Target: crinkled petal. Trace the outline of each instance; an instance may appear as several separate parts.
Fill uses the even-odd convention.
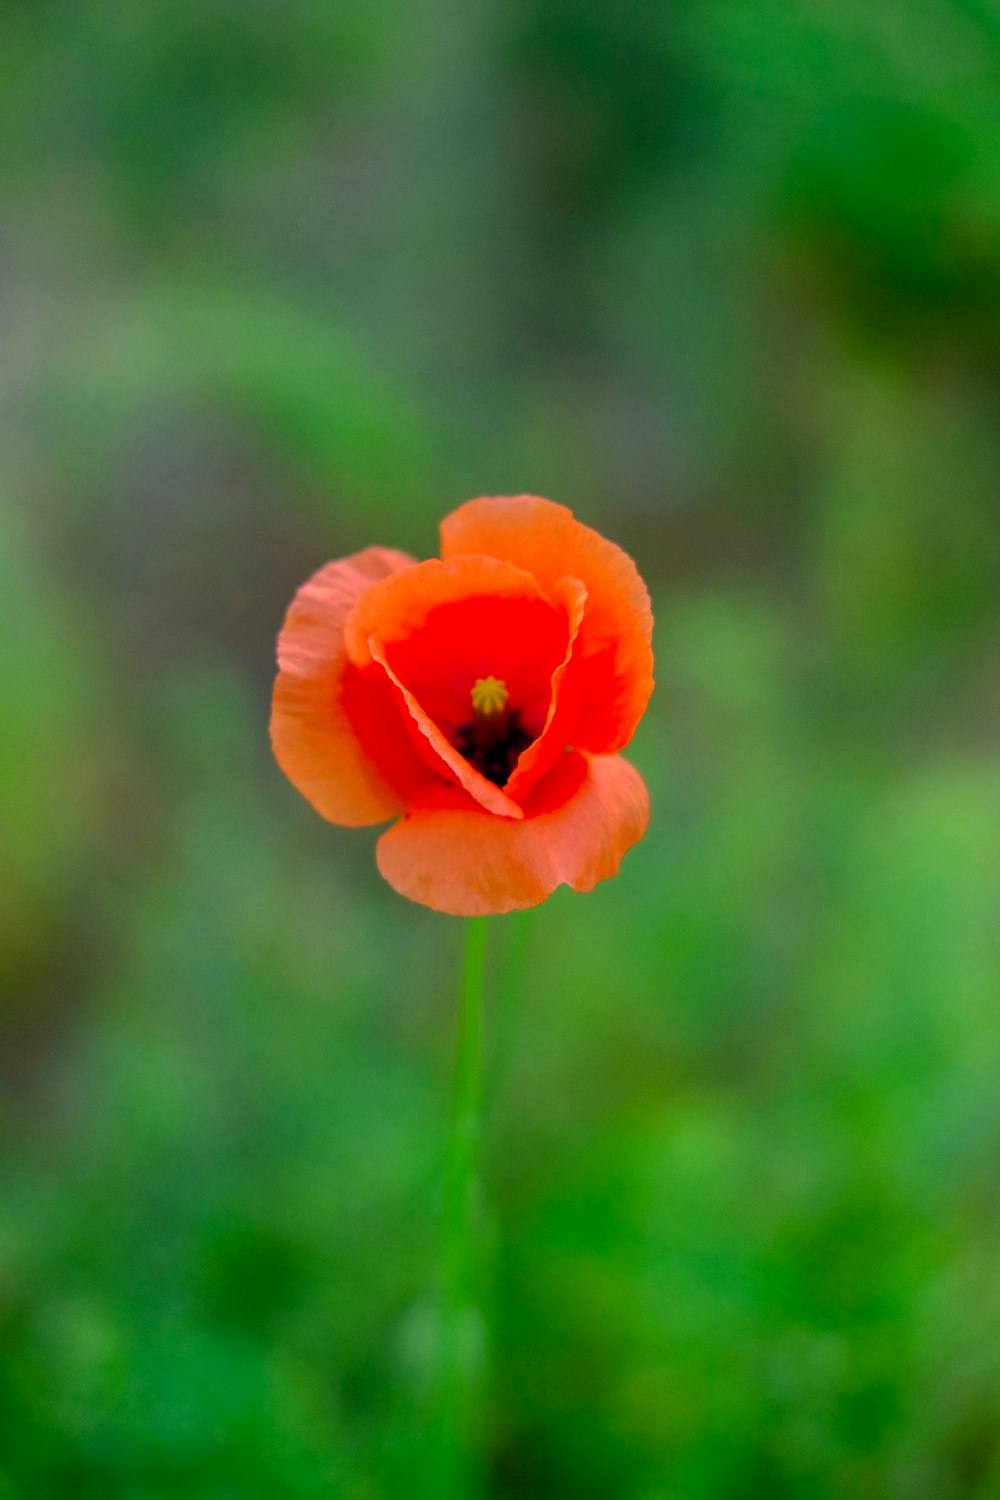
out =
[[[552,673],[564,653],[567,637],[566,616],[530,574],[512,564],[481,555],[446,561],[432,559],[390,576],[363,594],[346,625],[348,655],[361,667],[372,660],[371,640],[381,640],[391,665],[436,718],[437,705],[426,700],[433,692],[444,705],[450,696],[464,716],[469,710],[469,692],[475,679],[490,675],[502,678],[518,704],[541,696],[538,729],[546,718]]]
[[[380,873],[400,894],[442,912],[463,916],[498,914],[532,906],[543,901],[562,883],[581,893],[616,873],[624,855],[643,835],[649,820],[648,792],[638,772],[620,756],[594,756],[571,751],[560,759],[527,801],[523,821],[496,817],[483,810],[456,805],[460,793],[437,787],[410,808],[405,818],[381,835],[376,849]]]
[[[346,648],[358,667],[381,664],[418,732],[417,745],[430,769],[444,781],[459,783],[482,807],[497,815],[521,819],[521,805],[484,775],[454,747],[454,737],[472,717],[471,692],[476,680],[493,675],[503,680],[527,730],[537,737],[554,717],[553,689],[560,664],[566,662],[578,620],[580,584],[560,589],[551,600],[532,576],[516,566],[486,556],[467,556],[449,562],[433,559],[388,577],[361,595],[346,625]]]
[[[508,797],[523,803],[575,737],[580,711],[580,674],[573,671],[575,651],[586,605],[586,590],[579,580],[566,578],[555,587],[566,609],[569,631],[565,655],[552,674],[550,703],[547,717],[541,733],[522,753],[505,788]]]
[[[653,686],[652,615],[648,593],[632,560],[620,548],[577,520],[567,508],[540,497],[521,495],[472,499],[447,517],[441,524],[442,558],[454,559],[467,554],[482,554],[507,561],[530,573],[547,592],[566,575],[581,580],[589,596],[579,639],[581,711],[573,743],[580,748],[609,754],[626,746],[648,703]]]
[[[389,549],[371,548],[324,566],[299,589],[289,609],[278,642],[279,672],[274,689],[270,734],[276,759],[288,778],[325,819],[346,826],[377,824],[395,817],[431,776],[408,737],[392,688],[378,669],[364,674],[348,660],[344,642],[345,623],[359,596],[380,579],[415,565],[408,555]]]
[[[522,807],[482,774],[452,746],[426,712],[413,693],[406,688],[389,664],[383,643],[374,636],[370,640],[373,657],[382,667],[399,696],[403,710],[410,718],[419,738],[417,742],[430,769],[444,781],[453,781],[463,788],[479,805],[498,816],[519,819],[523,816]]]

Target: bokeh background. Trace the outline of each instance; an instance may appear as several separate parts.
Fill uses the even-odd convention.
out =
[[[683,5],[575,1],[7,0],[0,18],[0,1068],[0,1495],[5,1500],[363,1500],[422,1494],[421,1425],[460,926],[400,900],[376,877],[371,836],[323,825],[271,763],[266,732],[275,633],[295,586],[322,561],[375,542],[433,554],[438,517],[471,494],[535,491],[562,501],[631,550],[651,584],[657,615],[658,693],[631,753],[653,788],[655,821],[615,882],[498,924],[491,951],[489,1142],[492,1369],[482,1456],[488,1496],[548,1500],[988,1500],[1000,1492],[1000,10],[993,0],[703,0]]]

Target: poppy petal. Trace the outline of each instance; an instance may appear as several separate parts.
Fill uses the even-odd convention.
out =
[[[270,729],[275,758],[289,779],[325,819],[348,827],[384,822],[399,814],[411,796],[431,778],[405,733],[393,691],[381,673],[363,674],[348,659],[344,642],[344,625],[360,594],[386,576],[413,567],[413,558],[391,549],[371,548],[324,566],[299,589],[289,609],[278,642],[278,676],[275,685]]]
[[[430,692],[444,699],[450,692],[463,716],[469,709],[469,691],[477,677],[494,676],[505,680],[514,701],[543,695],[538,726],[540,730],[548,707],[551,674],[564,654],[568,631],[565,610],[554,604],[534,577],[518,566],[486,556],[466,556],[449,561],[431,559],[385,578],[361,597],[346,624],[346,646],[351,659],[361,668],[372,662],[371,637],[382,640],[392,666],[433,714],[437,705],[426,701]]]
[[[569,636],[565,654],[552,676],[550,704],[546,721],[538,738],[523,751],[505,788],[508,796],[522,803],[560,756],[575,734],[579,718],[579,675],[572,671],[575,649],[587,601],[586,589],[579,580],[568,578],[555,585],[565,604],[569,628]]]
[[[522,807],[508,797],[502,789],[487,779],[456,749],[452,746],[415,697],[400,680],[388,663],[384,645],[374,634],[369,642],[373,657],[381,666],[400,697],[404,712],[408,714],[418,735],[418,748],[423,749],[429,766],[439,777],[456,781],[479,805],[498,816],[519,819],[523,816]]]
[[[419,733],[416,743],[432,771],[443,780],[459,783],[480,805],[494,814],[520,820],[522,807],[477,768],[453,745],[454,737],[473,716],[470,693],[478,679],[501,678],[529,733],[537,738],[552,715],[552,694],[558,667],[566,658],[575,623],[570,618],[579,584],[551,602],[532,576],[514,565],[483,556],[467,556],[447,562],[434,559],[388,577],[361,595],[346,625],[346,648],[359,668],[378,661],[399,693],[401,705]]]
[[[377,845],[377,862],[382,875],[400,894],[437,910],[459,916],[497,914],[530,907],[546,899],[562,883],[581,893],[616,873],[624,855],[645,833],[649,814],[648,792],[638,772],[620,756],[593,756],[574,752],[564,755],[528,800],[523,821],[500,819],[484,811],[457,805],[457,792],[438,787],[409,809],[406,817],[382,834]]]
[[[580,579],[589,595],[580,634],[581,712],[573,743],[580,748],[609,754],[627,745],[652,693],[652,615],[648,593],[632,560],[623,550],[577,520],[569,509],[541,497],[520,495],[472,499],[445,518],[441,525],[442,557],[451,560],[466,554],[482,554],[508,561],[531,573],[547,592],[566,575]]]

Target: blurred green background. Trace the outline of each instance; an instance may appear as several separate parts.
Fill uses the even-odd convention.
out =
[[[0,1493],[1,1500],[359,1500],[416,1495],[461,927],[398,899],[375,874],[372,835],[327,827],[277,772],[266,739],[275,632],[294,589],[322,561],[375,542],[433,554],[438,517],[472,494],[530,490],[559,499],[632,551],[655,594],[659,690],[631,753],[652,786],[655,821],[615,882],[496,925],[491,956],[489,1141],[493,1362],[483,1458],[489,1496],[582,1500],[987,1500],[1000,1495],[1000,15],[996,0],[703,0],[685,5],[575,1],[7,0],[0,23],[0,969],[3,1091],[0,1172]]]

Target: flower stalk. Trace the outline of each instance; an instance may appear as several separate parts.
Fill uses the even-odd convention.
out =
[[[451,1123],[443,1197],[443,1245],[440,1358],[437,1423],[439,1480],[437,1493],[449,1500],[464,1500],[478,1489],[475,1460],[478,1395],[483,1371],[485,1326],[480,1307],[480,1244],[478,1231],[479,1161],[482,1130],[483,1020],[487,918],[477,918],[467,921],[460,995]]]

